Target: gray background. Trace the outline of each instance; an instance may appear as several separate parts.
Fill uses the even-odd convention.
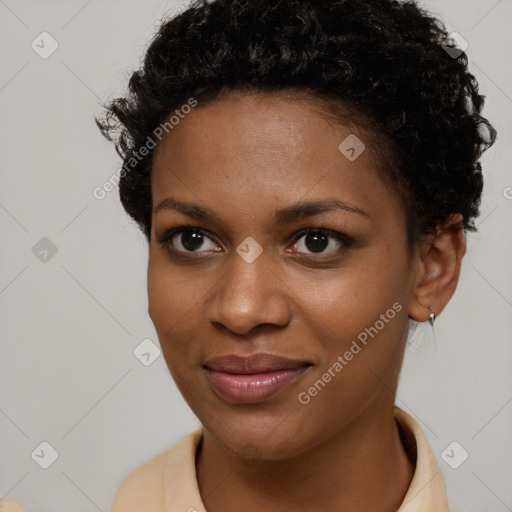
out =
[[[113,147],[101,137],[92,117],[101,113],[99,102],[122,93],[163,13],[174,11],[186,4],[169,1],[46,1],[0,0],[1,64],[0,68],[1,152],[0,222],[2,237],[0,280],[1,328],[0,389],[0,495],[18,499],[28,512],[109,510],[115,490],[128,473],[199,426],[172,381],[161,355],[148,367],[135,357],[133,351],[146,337],[159,343],[147,313],[146,276],[147,248],[144,239],[124,213],[115,190],[101,201],[94,198],[91,191],[105,182],[121,165]],[[499,141],[483,158],[486,183],[478,234],[470,234],[458,292],[436,324],[437,350],[433,348],[431,331],[421,324],[410,342],[396,402],[419,421],[441,466],[453,511],[512,512],[512,308],[511,233],[512,196],[511,153],[512,69],[510,65],[512,0],[429,0],[423,4],[444,19],[449,30],[459,32],[469,43],[470,66],[488,100],[485,113],[499,130]],[[49,32],[60,46],[48,59],[42,59],[30,46],[43,30]],[[441,456],[444,449],[456,440],[470,455],[458,469],[452,469]],[[59,454],[48,470],[37,465],[45,456],[30,456],[46,440]],[[45,236],[58,248],[43,261],[34,246]]]

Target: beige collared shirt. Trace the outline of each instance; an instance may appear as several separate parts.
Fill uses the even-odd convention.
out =
[[[203,435],[202,428],[187,435],[177,443],[134,470],[123,480],[114,497],[111,512],[207,512],[201,499],[196,476],[195,457],[197,447]],[[409,415],[395,406],[394,414],[401,427],[405,447],[412,460],[416,461],[414,475],[403,502],[397,512],[449,512],[447,498],[442,475],[425,436],[417,422]],[[16,502],[1,501],[0,512],[22,512],[22,508],[16,508]]]
[[[124,479],[115,496],[111,512],[206,512],[200,494],[196,477],[195,457],[197,447],[202,437],[203,430],[199,429],[186,436],[173,446],[150,460],[132,472]],[[442,475],[425,436],[417,422],[409,415],[395,406],[395,417],[401,426],[406,450],[416,462],[413,478],[402,504],[397,512],[449,512],[448,504]]]

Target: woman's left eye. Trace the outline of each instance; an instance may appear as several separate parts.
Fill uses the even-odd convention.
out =
[[[306,252],[301,248],[305,248],[311,252],[309,254],[323,253],[328,252],[328,253],[335,252],[341,248],[339,247],[346,248],[352,244],[352,240],[348,237],[340,233],[334,231],[310,228],[303,231],[301,237],[300,235],[299,240],[303,239],[303,242],[295,242],[294,247],[299,247],[299,252]],[[335,250],[325,251],[326,248],[332,247],[333,245]]]

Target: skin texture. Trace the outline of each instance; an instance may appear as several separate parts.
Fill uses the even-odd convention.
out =
[[[326,120],[314,100],[283,93],[230,93],[206,107],[193,109],[156,147],[152,172],[153,219],[148,268],[149,314],[154,324],[168,366],[179,389],[204,426],[205,435],[196,459],[199,489],[208,512],[301,510],[394,512],[399,508],[415,470],[405,452],[393,414],[393,405],[410,320],[427,321],[430,305],[438,315],[455,291],[466,242],[456,214],[437,233],[416,244],[413,254],[408,253],[403,207],[394,189],[379,176],[370,134]],[[211,357],[228,354],[246,355],[263,351],[312,363],[299,380],[270,399],[256,404],[234,404],[220,398],[211,386],[203,363]],[[397,303],[402,308],[332,380],[305,405],[298,401],[298,394],[308,390],[350,347],[353,340]],[[366,213],[336,210],[278,225],[273,219],[274,211],[298,202],[335,198]],[[213,209],[223,220],[195,219],[169,208],[154,213],[158,204],[170,197]],[[157,241],[168,229],[191,225],[206,232],[202,246],[188,252],[179,233],[164,245]],[[349,247],[329,237],[318,253],[299,231],[308,227],[338,231],[355,240]],[[367,148],[355,161],[349,161],[338,149],[339,144],[354,132]],[[264,250],[251,264],[241,258],[235,249],[250,235]]]

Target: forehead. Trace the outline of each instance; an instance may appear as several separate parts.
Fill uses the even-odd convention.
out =
[[[372,148],[371,133],[360,130],[355,118],[345,113],[346,123],[337,122],[324,101],[305,92],[285,90],[277,92],[250,92],[230,91],[207,105],[192,108],[190,112],[179,117],[174,116],[174,126],[163,135],[163,139],[157,144],[153,161],[154,168],[169,167],[172,160],[188,163],[192,159],[197,163],[202,163],[202,158],[207,156],[212,167],[221,162],[238,163],[259,160],[261,165],[260,173],[266,168],[265,161],[275,173],[281,161],[295,161],[299,164],[306,163],[308,158],[313,158],[318,167],[323,161],[331,162],[333,155],[339,156],[339,144],[348,136],[356,137],[365,147],[363,158],[367,166],[372,167],[379,163]]]
[[[153,205],[157,204],[167,196],[183,195],[183,199],[202,203],[214,201],[220,207],[226,206],[242,211],[250,209],[255,212],[263,206],[271,207],[277,203],[291,203],[310,197],[320,198],[337,196],[346,203],[365,203],[393,199],[393,193],[385,185],[378,170],[379,163],[373,150],[371,134],[360,130],[355,122],[347,125],[334,121],[323,104],[317,99],[294,93],[255,93],[245,94],[232,92],[205,106],[193,109],[181,119],[156,147],[153,161],[152,180]]]

